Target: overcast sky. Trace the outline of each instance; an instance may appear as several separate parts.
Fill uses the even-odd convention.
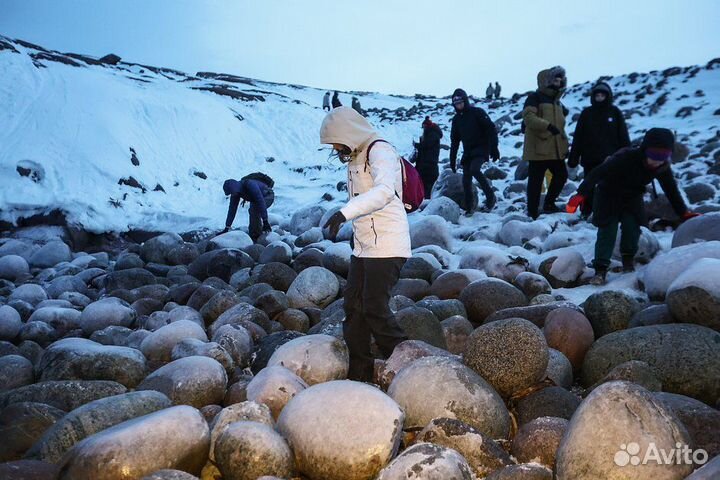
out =
[[[360,1],[326,0],[281,1],[271,0],[0,0],[0,35],[32,41],[51,49],[100,56],[113,51],[127,61],[179,69],[187,72],[212,71],[236,74],[259,79],[346,90],[365,90],[389,93],[449,95],[459,85],[473,94],[483,94],[488,82],[498,80],[506,93],[533,89],[538,70],[558,64],[566,66],[570,84],[593,79],[605,74],[619,74],[703,63],[720,55],[720,0],[632,0],[599,2],[559,0],[454,0],[366,0]]]

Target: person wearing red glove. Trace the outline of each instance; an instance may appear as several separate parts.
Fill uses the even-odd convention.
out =
[[[670,203],[679,217],[685,220],[699,215],[689,211],[680,193],[671,169],[670,162],[675,140],[672,131],[662,128],[653,128],[647,131],[640,146],[621,149],[591,171],[578,188],[578,193],[571,197],[566,208],[566,212],[573,213],[583,206],[589,197],[594,193],[592,209],[592,222],[598,229],[593,266],[597,275],[590,282],[597,285],[604,283],[615,245],[618,231],[618,225],[622,227],[620,247],[624,272],[634,271],[634,257],[638,250],[638,245],[641,232],[640,225],[646,223],[643,197],[647,187],[654,179],[658,180]]]

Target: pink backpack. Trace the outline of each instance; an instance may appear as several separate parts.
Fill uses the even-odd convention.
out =
[[[401,200],[407,213],[411,213],[417,211],[425,197],[424,185],[418,172],[414,166],[402,157],[398,156],[401,163],[402,177],[402,186],[403,188]],[[366,154],[366,164],[369,164],[369,155],[372,148],[376,143],[381,142],[389,143],[384,140],[379,139],[374,141],[368,146]],[[396,191],[396,196],[399,196]]]

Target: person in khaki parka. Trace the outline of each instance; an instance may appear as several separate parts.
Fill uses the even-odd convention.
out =
[[[567,83],[564,68],[557,66],[542,71],[537,75],[538,89],[527,97],[522,113],[524,136],[523,159],[529,161],[529,172],[527,190],[527,206],[529,216],[535,219],[539,216],[538,210],[542,185],[547,170],[551,171],[552,179],[546,195],[543,209],[547,214],[561,211],[555,203],[567,179],[567,171],[564,161],[567,156],[569,147],[568,137],[565,131],[565,117],[569,111],[559,102]]]

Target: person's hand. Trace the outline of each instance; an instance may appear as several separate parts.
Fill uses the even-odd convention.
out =
[[[580,194],[576,194],[571,197],[566,207],[566,213],[574,213],[585,204],[587,199],[584,195]]]
[[[560,131],[557,127],[550,123],[551,124],[548,124],[547,130],[553,135],[558,135],[561,133]]]
[[[346,217],[344,215],[341,211],[336,211],[327,221],[323,227],[323,229],[329,229],[329,239],[334,240],[337,235],[341,225],[346,221]]]
[[[231,227],[227,226],[222,230],[222,232],[220,233],[225,234],[223,233],[228,233],[230,231]]]
[[[496,162],[500,159],[500,153],[498,148],[496,147],[495,147],[492,152],[491,155],[492,160]]]
[[[692,218],[700,216],[701,214],[687,210],[681,217],[683,222],[688,220]]]

